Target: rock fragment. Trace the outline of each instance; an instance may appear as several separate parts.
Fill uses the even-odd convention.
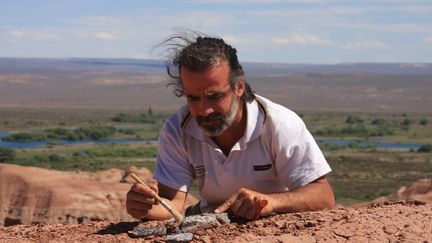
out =
[[[229,218],[227,213],[215,214],[208,213],[204,213],[204,214],[195,215],[186,217],[183,221],[180,228],[182,232],[192,232],[198,229],[206,229],[215,228],[220,226],[224,224],[228,224],[232,222]],[[172,219],[172,220],[168,221],[168,225],[172,225],[176,222]]]
[[[132,231],[129,232],[129,235],[133,237],[143,237],[151,235],[159,236],[163,236],[167,234],[166,228],[164,227],[151,227],[135,226]]]
[[[176,234],[168,235],[165,239],[166,242],[189,242],[193,240],[193,236],[194,237],[192,233],[178,233],[180,234]]]

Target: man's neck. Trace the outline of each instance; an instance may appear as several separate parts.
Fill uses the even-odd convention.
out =
[[[239,107],[238,112],[234,121],[232,125],[228,128],[220,135],[216,137],[212,137],[211,139],[216,143],[226,156],[228,156],[231,150],[234,145],[244,134],[246,129],[247,117],[246,106],[245,102],[241,102],[241,104]]]

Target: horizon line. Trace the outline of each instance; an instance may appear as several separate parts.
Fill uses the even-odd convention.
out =
[[[432,60],[431,62],[419,61],[373,61],[369,62],[359,61],[353,61],[326,63],[318,63],[309,62],[311,63],[289,62],[277,62],[255,61],[242,61],[239,63],[260,64],[274,64],[297,65],[347,65],[370,64],[427,64],[432,65]],[[86,60],[84,59],[91,60],[123,60],[146,61],[156,61],[165,62],[166,59],[142,58],[124,57],[16,57],[0,56],[0,59],[35,59],[58,60],[70,60],[77,59]]]

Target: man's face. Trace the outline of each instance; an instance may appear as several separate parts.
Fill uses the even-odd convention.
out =
[[[229,84],[229,64],[223,61],[202,72],[193,72],[186,68],[182,68],[181,72],[181,76],[184,92],[186,96],[189,109],[191,113],[206,136],[214,137],[223,133],[235,121],[239,105],[239,100],[243,92],[243,86],[237,88],[233,91]]]

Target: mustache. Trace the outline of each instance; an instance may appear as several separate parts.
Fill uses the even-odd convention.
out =
[[[223,120],[223,115],[221,113],[215,112],[214,112],[205,117],[203,116],[197,116],[196,118],[198,123],[200,124],[204,122],[218,121]]]

